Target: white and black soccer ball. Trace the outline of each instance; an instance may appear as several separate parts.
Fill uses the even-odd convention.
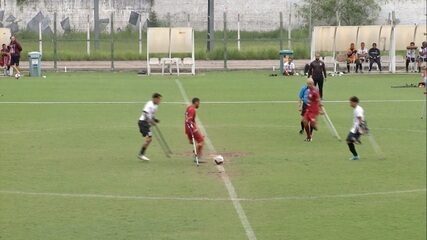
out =
[[[214,162],[216,165],[220,165],[224,163],[224,159],[222,155],[218,155],[214,157]]]
[[[20,73],[16,73],[15,76],[16,79],[19,79],[21,77]]]

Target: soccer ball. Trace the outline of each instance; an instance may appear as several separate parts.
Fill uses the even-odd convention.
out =
[[[16,79],[18,79],[22,76],[18,73],[16,73],[15,76]]]
[[[218,155],[214,157],[214,160],[215,164],[220,165],[224,163],[224,159],[222,155]]]

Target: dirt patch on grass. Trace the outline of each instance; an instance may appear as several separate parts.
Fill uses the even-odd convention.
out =
[[[203,157],[203,160],[207,160],[212,159],[217,155],[221,155],[224,157],[224,161],[227,162],[229,162],[236,158],[239,158],[244,157],[250,155],[249,153],[245,152],[239,152],[235,151],[237,152],[219,152],[214,154],[212,153],[208,154]],[[176,153],[177,156],[187,157],[189,158],[193,157],[193,152],[189,151],[184,152]]]

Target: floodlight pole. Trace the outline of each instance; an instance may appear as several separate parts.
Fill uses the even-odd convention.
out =
[[[280,21],[280,40],[279,38],[280,49],[278,50],[282,50],[283,48],[283,13],[281,12],[279,13]]]
[[[110,21],[110,34],[111,38],[110,42],[111,52],[111,71],[114,71],[115,68],[114,63],[114,12],[111,12]]]
[[[54,12],[54,27],[53,44],[53,54],[54,66],[54,70],[57,71],[57,14],[58,13]]]
[[[226,69],[228,68],[227,63],[228,59],[227,50],[227,44],[228,40],[227,33],[227,15],[225,11],[223,14],[223,19],[224,19],[223,23],[224,25],[223,30],[223,34],[224,40],[223,38],[224,44],[224,69]]]
[[[142,55],[142,11],[139,16],[138,29],[138,39],[139,51],[139,55]]]
[[[100,33],[99,24],[99,0],[94,0],[94,46],[96,50],[99,49],[99,31]]]
[[[308,26],[309,34],[309,39],[311,43],[312,35],[312,1],[310,1],[309,4],[309,28]]]
[[[207,40],[207,51],[210,52],[214,47],[214,0],[208,0],[208,24],[207,29],[208,27]]]
[[[87,20],[87,37],[86,35],[87,40],[86,41],[87,47],[86,51],[87,49],[87,55],[90,56],[90,15],[88,15]]]
[[[42,55],[42,24],[43,23],[39,22],[39,27],[38,25],[39,29],[38,29],[39,31],[39,51]]]

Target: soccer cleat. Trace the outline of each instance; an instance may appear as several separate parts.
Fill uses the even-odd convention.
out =
[[[138,158],[141,160],[145,161],[149,161],[151,160],[147,157],[143,155],[138,155]]]
[[[307,138],[303,141],[309,142],[312,142],[312,138]]]
[[[360,160],[359,156],[354,156],[349,159],[350,160]]]

